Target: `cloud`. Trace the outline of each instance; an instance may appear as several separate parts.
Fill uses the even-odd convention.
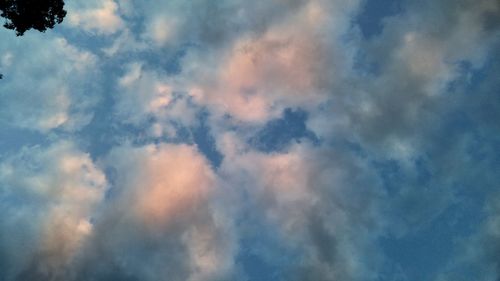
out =
[[[157,46],[163,46],[173,39],[175,38],[177,30],[177,23],[172,19],[167,19],[164,15],[157,17],[150,22],[147,28],[146,27],[147,32],[145,35],[146,38],[154,42]]]
[[[158,147],[148,146],[142,149],[130,149],[124,148],[112,151],[110,158],[118,173],[123,174],[122,182],[117,183],[126,193],[132,192],[125,197],[135,200],[131,204],[136,207],[137,216],[152,227],[162,227],[177,216],[188,215],[192,207],[200,204],[208,195],[215,179],[213,173],[203,157],[194,148],[184,145],[176,146],[162,145]],[[142,167],[136,172],[131,174],[138,162]],[[133,161],[122,159],[126,156],[128,160],[131,156]],[[141,185],[141,189],[135,190]]]
[[[225,157],[220,170],[221,175],[229,185],[245,195],[249,213],[256,217],[262,225],[250,226],[245,227],[245,231],[259,233],[263,225],[268,225],[276,231],[277,240],[292,258],[283,269],[285,280],[362,280],[376,276],[376,269],[380,261],[374,241],[381,232],[385,223],[381,213],[380,204],[384,197],[376,177],[361,159],[327,148],[317,148],[306,145],[294,145],[284,152],[269,154],[250,150],[233,135],[229,134],[223,137],[223,142],[219,144]]]
[[[305,5],[295,8],[295,12],[282,17],[259,33],[243,34],[226,47],[212,52],[191,52],[184,61],[183,71],[186,87],[199,103],[209,106],[216,113],[222,115],[227,114],[240,121],[262,123],[280,114],[285,107],[300,107],[313,108],[327,99],[329,93],[324,89],[325,81],[332,83],[330,74],[343,68],[350,54],[345,54],[335,40],[348,30],[346,23],[349,19],[348,14],[332,20],[320,11],[325,10],[334,10],[337,6],[321,1],[313,1]],[[355,5],[338,3],[339,7],[355,9]],[[332,61],[325,62],[320,58],[327,58]],[[336,24],[335,28],[327,28]],[[211,69],[217,69],[216,73]]]
[[[272,276],[279,280],[390,280],[402,275],[414,278],[399,257],[393,257],[387,247],[414,237],[427,241],[434,237],[436,224],[449,231],[446,241],[460,241],[460,236],[472,239],[453,250],[465,258],[449,260],[456,265],[472,264],[468,271],[488,273],[486,278],[497,279],[498,211],[493,198],[498,166],[498,114],[496,49],[498,45],[498,0],[402,2],[402,12],[385,18],[382,33],[363,39],[354,19],[364,1],[293,0],[251,1],[157,1],[109,1],[68,4],[67,28],[42,35],[27,34],[19,44],[13,38],[0,42],[2,72],[0,121],[7,126],[38,131],[47,136],[43,147],[26,148],[20,153],[0,151],[0,209],[0,234],[12,232],[18,235],[0,235],[0,272],[7,267],[7,279],[68,280],[171,280],[250,280]],[[284,145],[278,151],[256,150],[251,141],[265,129],[267,146],[280,139],[271,122],[287,112],[304,112],[303,130],[317,137],[313,144],[307,137]],[[487,198],[486,220],[469,236],[453,229],[447,215],[456,211],[466,198]],[[220,165],[211,166],[203,142],[198,148],[192,144],[195,127],[214,138],[214,151],[221,155]],[[451,280],[462,272],[453,263],[437,274]],[[60,140],[72,136],[78,144],[83,136],[90,149]],[[399,251],[415,255],[419,252],[409,246]],[[431,264],[439,257],[424,253]],[[391,267],[401,268],[402,274],[391,272]]]
[[[128,145],[114,148],[106,159],[106,166],[114,171],[113,189],[101,217],[97,219],[92,238],[88,241],[85,254],[79,261],[79,275],[100,280],[121,274],[141,280],[157,280],[159,276],[169,276],[169,280],[220,280],[230,274],[232,269],[235,243],[232,236],[230,220],[214,202],[213,197],[217,192],[217,179],[204,157],[192,146],[184,145],[160,144],[141,147],[132,147]]]
[[[310,125],[314,132],[327,138],[340,134],[368,146],[375,145],[385,153],[395,155],[399,153],[405,154],[409,150],[397,148],[400,152],[387,150],[393,147],[412,147],[415,151],[419,151],[419,143],[426,138],[418,135],[444,111],[448,111],[451,101],[446,95],[452,82],[461,78],[460,65],[465,62],[470,63],[473,69],[480,69],[486,61],[486,57],[494,42],[490,32],[485,29],[483,15],[496,12],[498,8],[496,1],[481,1],[477,6],[468,1],[444,1],[437,3],[429,1],[421,5],[408,4],[405,12],[391,17],[385,20],[385,28],[381,34],[368,41],[354,40],[350,47],[355,48],[359,54],[353,60],[366,60],[361,70],[352,67],[346,74],[346,80],[335,87],[329,100],[321,110],[312,112]],[[376,73],[370,73],[370,67],[376,67]],[[367,70],[370,75],[363,75]]]
[[[100,35],[107,35],[115,33],[124,27],[124,23],[119,13],[119,6],[114,0],[107,0],[105,1],[100,1],[70,2],[68,6],[68,17],[67,21],[69,25],[80,28],[88,32],[93,32]]]
[[[285,1],[270,1],[263,4],[238,0],[226,0],[215,2],[209,2],[197,0],[187,2],[176,0],[157,4],[145,3],[137,1],[132,1],[135,16],[144,18],[145,27],[142,31],[145,39],[159,39],[155,34],[155,25],[165,23],[170,23],[167,27],[171,27],[171,23],[175,23],[170,44],[175,45],[189,43],[199,44],[210,48],[224,45],[245,33],[261,32],[267,28],[274,20],[278,20],[300,6],[305,2],[299,0]]]
[[[88,154],[79,151],[72,142],[62,141],[45,148],[37,147],[25,148],[18,154],[7,157],[1,163],[0,168],[1,198],[2,202],[1,235],[2,276],[7,280],[56,278],[70,267],[83,242],[93,229],[91,220],[97,205],[102,199],[107,186],[106,178],[101,170],[95,166]]]
[[[126,73],[118,79],[118,92],[116,96],[116,103],[114,106],[114,111],[120,122],[145,127],[149,127],[150,134],[154,137],[160,137],[164,135],[168,137],[175,137],[176,133],[176,126],[192,127],[196,125],[197,121],[196,116],[199,109],[192,101],[191,97],[179,90],[176,91],[178,82],[167,75],[163,75],[154,70],[145,69],[142,63],[136,62],[129,65]]]
[[[220,115],[229,114],[238,121],[262,123],[279,115],[284,108],[303,106],[315,107],[326,99],[328,92],[325,87],[333,83],[332,78],[349,64],[351,54],[337,41],[350,27],[350,15],[357,9],[357,1],[341,1],[333,3],[318,0],[306,3],[301,1],[271,1],[263,5],[225,1],[208,4],[202,1],[192,1],[188,3],[176,1],[155,5],[132,3],[135,8],[133,15],[144,20],[145,25],[142,38],[145,42],[152,41],[152,51],[160,55],[167,40],[169,48],[185,48],[186,44],[199,47],[189,47],[185,58],[181,60],[182,66],[181,73],[175,77],[177,81],[173,91],[186,92],[202,106],[209,106],[213,112]]]
[[[0,48],[5,58],[2,64],[2,70],[5,76],[0,87],[2,99],[2,106],[0,110],[0,121],[11,125],[46,132],[58,128],[68,131],[78,130],[89,122],[92,115],[89,109],[96,103],[97,97],[91,92],[96,90],[96,85],[89,82],[97,72],[97,58],[92,53],[77,48],[63,38],[56,36],[45,38],[38,34],[27,34],[23,39],[25,43],[20,48],[13,40],[7,40],[0,42]],[[28,46],[37,46],[37,48],[32,48]]]
[[[157,114],[169,105],[173,99],[172,87],[166,82],[162,82],[158,74],[152,71],[145,71],[140,63],[133,63],[128,66],[128,71],[119,79],[118,84],[121,90],[118,97],[118,102],[116,106],[117,115],[126,121],[137,124],[150,116]]]

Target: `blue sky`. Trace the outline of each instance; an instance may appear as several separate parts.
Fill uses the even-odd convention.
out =
[[[500,2],[493,0],[382,0],[322,0],[216,1],[194,0],[150,1],[124,0],[66,1],[67,15],[63,23],[44,33],[30,31],[20,38],[7,28],[0,31],[0,132],[0,280],[147,280],[218,281],[228,280],[268,281],[421,281],[496,281],[500,279],[500,195],[498,187],[500,164],[500,81],[497,76],[500,70]]]

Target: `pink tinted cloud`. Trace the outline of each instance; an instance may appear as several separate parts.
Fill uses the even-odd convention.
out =
[[[314,1],[305,6],[296,14],[290,15],[281,21],[271,26],[266,32],[259,34],[250,34],[240,37],[220,54],[215,54],[221,58],[216,67],[216,71],[203,69],[199,64],[200,58],[196,56],[192,56],[193,61],[187,60],[185,64],[187,74],[198,78],[187,79],[188,84],[191,83],[191,93],[198,102],[212,106],[216,112],[229,114],[238,120],[249,122],[264,122],[270,118],[277,116],[285,107],[304,106],[311,106],[319,103],[325,99],[324,91],[320,89],[320,78],[324,76],[323,70],[324,66],[322,58],[330,48],[328,39],[325,35],[324,25],[326,20],[321,10],[325,4],[319,1]]]
[[[164,252],[183,265],[183,268],[175,268],[151,267],[152,272],[164,274],[170,271],[181,276],[185,273],[189,281],[214,280],[231,271],[234,260],[235,243],[231,225],[231,218],[224,214],[214,201],[216,192],[217,178],[204,156],[193,146],[182,144],[161,144],[133,147],[126,145],[113,149],[106,161],[106,165],[116,170],[118,195],[108,202],[109,209],[105,212],[99,233],[94,238],[98,240],[105,239],[112,233],[121,238],[117,241],[132,241],[135,236],[122,232],[132,227],[139,229],[135,233],[142,241],[146,240],[157,245],[151,258]],[[118,243],[110,243],[108,251],[114,252],[130,246]],[[178,252],[172,254],[169,243],[175,243]]]
[[[197,211],[197,206],[204,203],[212,190],[215,178],[213,173],[205,158],[192,146],[184,145],[160,144],[162,145],[150,145],[140,148],[123,147],[114,150],[109,159],[115,163],[123,178],[122,187],[125,191],[125,196],[132,213],[148,226],[154,228],[162,228],[177,219],[182,218]]]

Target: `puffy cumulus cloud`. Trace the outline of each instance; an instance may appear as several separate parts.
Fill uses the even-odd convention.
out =
[[[212,63],[219,66],[219,75],[203,70],[199,65],[205,62],[202,55],[187,59],[184,71],[195,74],[189,77],[207,77],[205,84],[198,85],[191,92],[196,99],[220,114],[229,114],[243,121],[265,121],[274,109],[280,113],[280,105],[301,106],[312,113],[307,125],[326,143],[332,145],[344,141],[351,143],[364,158],[354,152],[346,153],[337,166],[336,152],[323,147],[321,153],[306,149],[300,154],[309,160],[299,160],[289,155],[269,155],[248,151],[243,144],[222,146],[221,150],[225,156],[222,172],[236,186],[247,186],[258,202],[272,202],[254,209],[262,210],[267,218],[284,230],[291,225],[304,230],[289,231],[287,238],[312,247],[304,249],[302,273],[324,280],[367,278],[377,264],[377,257],[368,258],[364,251],[372,252],[377,234],[401,237],[426,226],[457,201],[458,185],[468,186],[481,169],[474,169],[467,152],[472,136],[466,133],[451,133],[449,116],[466,103],[460,91],[447,95],[450,83],[462,78],[460,63],[469,62],[475,68],[482,67],[488,51],[492,48],[491,27],[487,30],[481,15],[496,12],[496,2],[486,1],[476,9],[453,9],[440,11],[461,24],[450,26],[450,21],[438,22],[437,26],[451,32],[441,36],[434,33],[435,23],[426,26],[427,14],[434,5],[410,10],[387,21],[386,29],[380,37],[368,43],[356,38],[352,43],[356,51],[363,52],[378,64],[378,72],[360,75],[360,70],[353,68],[351,53],[343,53],[337,66],[334,59],[327,64],[312,63],[316,50],[324,60],[335,57],[333,53],[322,52],[317,46],[336,46],[323,37],[318,42],[313,26],[303,14],[324,12],[328,14],[328,9],[317,10],[304,6],[298,15],[290,16],[290,22],[296,23],[290,31],[276,23],[260,34],[243,36],[230,47],[220,50],[224,63]],[[330,213],[357,213],[341,200],[337,208],[335,198],[339,196],[348,202],[352,197],[363,198],[379,203],[377,195],[390,190],[381,209],[374,209],[384,214],[372,217],[369,211],[364,215],[382,224],[365,231],[352,231],[360,226],[351,218],[344,224],[333,215],[327,217],[333,221],[331,226],[322,215],[314,216],[314,208]],[[315,163],[324,158],[324,167],[332,177],[324,185],[334,190],[336,183],[352,192],[364,190],[365,185],[372,185],[364,195],[352,195],[345,199],[341,196],[349,192],[316,193],[303,187],[315,186],[318,176],[307,176],[308,172],[321,170],[320,166],[308,169],[307,165],[296,163]],[[339,180],[334,177],[336,169],[351,171],[350,161],[366,166],[354,170],[353,174],[374,177],[365,182],[351,179]],[[329,245],[327,253],[346,264],[330,262],[313,243],[322,236],[323,246]],[[294,63],[286,64],[286,51],[290,52],[291,62],[304,58],[303,70],[293,68]],[[378,163],[395,162],[394,171],[380,172]],[[290,187],[284,192],[259,192],[270,187]],[[341,238],[351,231],[360,234],[347,243]],[[369,265],[366,269],[353,261],[362,256],[367,258],[360,264]],[[442,140],[444,134],[456,136],[455,142]],[[301,36],[305,38],[303,46],[293,39]],[[296,48],[315,45],[301,53]],[[387,173],[395,173],[400,176],[387,179]],[[334,78],[328,81],[322,76],[326,73]],[[219,134],[217,138],[219,143],[226,143]],[[327,29],[324,23],[319,30]],[[302,33],[301,26],[308,26]],[[376,180],[386,181],[383,185]],[[470,39],[461,41],[464,36]]]
[[[146,3],[139,1],[133,1],[129,2],[133,15],[144,18],[143,38],[161,47],[165,45],[177,45],[187,43],[199,44],[209,48],[223,46],[237,38],[242,34],[260,32],[264,30],[275,20],[287,15],[305,3],[307,1],[295,0],[288,1],[277,0],[260,3],[237,0],[238,1],[229,0],[210,2],[195,0],[189,2],[177,0],[158,3]]]
[[[298,107],[313,108],[327,99],[330,89],[338,77],[343,75],[342,69],[349,66],[352,54],[344,51],[344,44],[337,41],[349,28],[349,10],[355,11],[356,5],[352,3],[317,1],[311,1],[292,12],[282,17],[260,33],[250,33],[242,35],[227,47],[217,52],[209,52],[191,53],[184,61],[182,76],[189,77],[185,81],[190,92],[198,102],[209,106],[220,115],[228,114],[238,120],[249,122],[264,122],[278,115],[285,107]],[[335,18],[328,13],[343,7],[344,14],[335,13]]]
[[[150,146],[140,149],[123,148],[114,150],[110,157],[114,167],[119,174],[123,174],[123,178],[117,184],[122,189],[133,193],[125,196],[137,202],[132,204],[137,207],[136,211],[141,220],[146,221],[148,225],[161,228],[176,216],[189,215],[189,211],[207,197],[214,183],[214,175],[203,157],[192,147],[184,145],[176,146],[163,145],[158,147]],[[136,173],[131,173],[138,164],[142,167]],[[126,161],[131,157],[135,161]]]
[[[487,0],[403,1],[403,12],[385,19],[382,33],[365,40],[352,21],[363,1],[324,0],[220,1],[107,1],[69,4],[68,25],[89,32],[85,35],[112,35],[104,51],[107,73],[99,72],[100,51],[93,55],[47,33],[45,39],[29,33],[23,40],[40,47],[27,52],[10,41],[0,41],[2,73],[0,119],[17,127],[71,134],[89,122],[98,74],[103,74],[110,91],[101,111],[90,127],[113,128],[112,133],[126,134],[132,144],[144,142],[134,131],[145,129],[156,140],[175,135],[177,126],[192,129],[203,111],[203,134],[214,136],[215,151],[224,157],[215,171],[195,147],[181,144],[119,145],[100,161],[112,187],[99,207],[106,180],[87,155],[70,144],[58,142],[46,149],[31,148],[17,156],[5,157],[0,172],[2,218],[0,232],[11,231],[19,235],[2,235],[0,265],[10,279],[65,280],[251,280],[257,271],[286,280],[391,280],[387,264],[393,264],[380,241],[401,241],[440,220],[451,205],[459,205],[466,190],[478,186],[477,191],[488,198],[498,177],[493,171],[498,162],[498,100],[493,94],[498,87],[498,67],[487,68],[498,44],[499,1]],[[267,153],[251,148],[252,137],[288,108],[304,112],[306,127],[319,138],[313,145],[304,140]],[[465,257],[455,264],[474,263],[473,267],[493,280],[498,277],[497,247],[498,239],[497,199],[490,199],[486,220],[472,239],[472,246],[454,249]],[[441,277],[456,280],[456,267],[448,266]],[[99,130],[87,134],[100,147],[104,138]],[[256,257],[247,257],[242,247],[257,248],[263,244],[271,247],[251,252]],[[165,64],[179,64],[175,72]],[[283,264],[272,259],[287,257]],[[279,264],[279,272],[267,268]]]
[[[181,48],[187,44],[198,46],[187,49],[187,56],[182,59],[182,71],[176,78],[179,82],[173,90],[186,92],[202,105],[206,105],[221,116],[228,114],[240,121],[261,123],[280,114],[285,107],[307,106],[311,107],[324,101],[336,77],[343,76],[343,69],[350,67],[353,54],[340,39],[350,28],[351,17],[358,7],[358,1],[316,1],[269,1],[264,4],[260,3],[232,1],[220,1],[216,3],[201,1],[171,1],[156,5],[134,2],[128,2],[133,8],[130,16],[143,19],[145,24],[144,33],[140,40],[160,46],[168,45],[172,48]],[[109,52],[114,53],[128,44],[119,44],[119,40],[129,40],[119,37]]]
[[[124,23],[120,15],[119,5],[114,0],[108,0],[104,1],[78,1],[68,2],[68,17],[66,21],[71,26],[83,29],[83,30],[101,35],[107,35],[112,34],[124,28]]]
[[[485,69],[488,59],[497,55],[491,53],[497,46],[498,25],[486,24],[485,16],[498,13],[498,1],[426,1],[418,4],[407,2],[403,13],[385,20],[384,32],[368,41],[359,41],[358,50],[363,58],[376,65],[375,70],[353,70],[345,80],[355,86],[343,85],[320,110],[311,113],[308,125],[323,141],[333,143],[346,140],[356,145],[356,149],[376,163],[375,168],[385,180],[384,186],[391,192],[390,199],[386,200],[389,213],[387,218],[390,222],[386,231],[396,236],[409,234],[426,227],[452,206],[461,204],[459,198],[465,189],[475,188],[478,194],[489,191],[483,185],[496,176],[490,174],[491,166],[479,164],[478,156],[470,152],[479,138],[484,148],[497,140],[498,129],[490,126],[488,120],[497,115],[496,99],[491,97],[492,90],[497,86],[483,84],[482,94],[470,88],[474,82],[464,79],[479,69]],[[474,117],[484,107],[491,108],[489,117]],[[499,153],[493,149],[487,149],[493,156]],[[478,95],[472,96],[470,91],[474,91]],[[487,71],[495,74],[496,69]],[[479,177],[485,180],[478,183]]]
[[[21,42],[10,40],[1,40],[0,49],[3,55],[2,68],[4,75],[0,88],[2,103],[0,110],[0,122],[45,132],[58,128],[68,131],[76,130],[87,124],[92,116],[89,108],[97,102],[97,97],[92,93],[96,91],[97,86],[92,82],[98,66],[96,57],[91,53],[77,48],[69,43],[63,38],[48,35],[44,38],[38,34],[27,34]]]
[[[190,127],[196,124],[196,115],[199,109],[192,101],[190,96],[176,89],[177,81],[154,70],[147,70],[140,62],[129,64],[125,73],[118,79],[118,91],[116,95],[115,113],[121,122],[135,125],[150,126],[150,135],[157,137],[165,135],[170,137],[175,136],[175,125]],[[153,124],[148,124],[151,120]]]
[[[143,41],[136,40],[133,33],[130,29],[125,29],[116,36],[111,44],[101,49],[103,53],[110,57],[116,56],[123,53],[134,52],[138,52],[147,49],[148,44]]]
[[[269,37],[258,41],[244,40],[235,46],[225,63],[219,66],[220,72],[215,81],[208,81],[207,85],[195,85],[192,93],[199,103],[214,105],[221,114],[227,113],[239,120],[254,122],[263,122],[283,109],[279,99],[287,94],[298,99],[314,99],[314,92],[310,92],[314,77],[313,73],[309,73],[311,60],[315,54],[294,44],[289,42],[286,35],[280,38],[272,38],[274,34]],[[209,86],[215,82],[214,88]]]
[[[351,82],[357,85],[353,91],[345,90],[334,96],[329,106],[330,115],[320,113],[312,126],[316,127],[315,131],[320,135],[326,128],[321,118],[340,120],[335,123],[336,131],[358,136],[358,141],[368,144],[378,144],[379,148],[384,147],[401,147],[397,149],[404,154],[410,151],[402,147],[413,147],[417,151],[422,139],[420,130],[439,119],[439,115],[455,104],[446,94],[450,88],[450,84],[457,79],[462,79],[461,63],[469,63],[474,70],[483,67],[486,58],[494,43],[494,29],[485,25],[484,17],[489,14],[498,12],[498,2],[489,0],[483,1],[427,1],[421,5],[408,4],[405,14],[397,15],[385,21],[385,28],[382,34],[368,42],[361,42],[359,49],[362,54],[368,57],[368,61],[377,65],[377,74],[359,78],[358,72],[353,73]],[[385,149],[384,153],[398,154],[397,150],[390,152]]]
[[[143,66],[139,63],[133,63],[128,66],[127,72],[119,79],[118,84],[122,91],[118,93],[116,109],[117,115],[125,121],[132,123],[139,123],[151,115],[157,114],[163,109],[170,104],[173,99],[172,87],[165,82],[162,82],[158,74],[152,71],[148,72],[143,70]]]
[[[380,204],[385,195],[376,176],[362,160],[340,151],[323,147],[313,147],[302,144],[292,145],[286,152],[269,154],[254,151],[245,146],[234,134],[226,134],[219,145],[225,156],[219,172],[226,183],[244,193],[250,203],[249,212],[257,215],[260,220],[276,229],[277,241],[293,255],[292,261],[287,263],[283,270],[285,280],[363,280],[375,278],[381,257],[374,242],[381,233],[385,222],[381,213]],[[261,232],[259,228],[251,229],[246,231]]]
[[[384,182],[383,188],[390,192],[384,203],[384,216],[387,223],[385,230],[388,237],[403,240],[423,229],[428,229],[432,223],[440,223],[445,212],[464,204],[463,193],[476,189],[475,197],[490,193],[495,176],[489,163],[477,155],[498,155],[494,144],[498,139],[498,127],[489,125],[498,113],[496,98],[492,98],[491,93],[498,86],[483,81],[481,89],[471,90],[471,82],[465,78],[475,70],[483,68],[486,60],[497,55],[490,53],[497,47],[493,34],[498,34],[491,25],[487,27],[484,20],[485,15],[498,12],[498,2],[492,1],[450,3],[445,1],[438,4],[434,1],[418,7],[408,6],[404,14],[395,16],[385,21],[385,29],[379,37],[375,37],[368,42],[360,41],[359,51],[378,65],[374,74],[360,76],[358,70],[352,72],[346,81],[356,86],[342,85],[320,109],[309,114],[308,126],[323,142],[335,144],[344,141],[354,144],[357,150],[375,164],[373,168]],[[453,272],[451,280],[458,280],[463,271],[451,265],[447,270]],[[475,257],[466,262],[450,261],[463,265],[475,259]],[[471,69],[464,70],[462,63],[469,64]],[[484,112],[485,108],[490,108],[488,115],[476,113]],[[472,153],[480,145],[482,152]],[[465,271],[482,272],[477,268]],[[498,73],[496,68],[486,72]]]
[[[184,145],[159,144],[141,147],[121,146],[113,149],[105,161],[107,167],[113,171],[113,188],[103,210],[103,215],[96,220],[96,225],[86,246],[85,254],[80,257],[78,276],[85,279],[112,280],[131,278],[131,280],[223,280],[231,274],[235,247],[235,243],[229,218],[215,203],[213,196],[217,194],[216,185],[217,179],[206,160],[193,146]]]
[[[0,218],[1,230],[1,251],[0,264],[3,280],[61,280],[70,268],[84,241],[93,229],[91,221],[96,205],[102,200],[107,184],[106,179],[102,171],[94,165],[88,154],[81,152],[70,142],[62,141],[53,144],[46,148],[34,147],[22,149],[18,154],[4,157],[0,165],[0,206],[2,213]]]
[[[337,146],[344,141],[351,143],[358,152],[375,163],[374,167],[384,181],[384,188],[391,191],[384,203],[386,228],[389,237],[411,235],[437,221],[450,206],[462,204],[464,190],[476,190],[475,196],[480,197],[491,193],[496,175],[493,171],[498,166],[493,158],[497,157],[498,127],[490,123],[498,114],[497,100],[492,94],[497,84],[484,81],[464,81],[469,75],[488,76],[492,79],[499,68],[488,66],[498,54],[492,53],[498,46],[498,24],[485,19],[498,14],[498,1],[429,1],[424,4],[408,4],[403,15],[397,15],[385,21],[385,28],[381,35],[367,41],[360,40],[356,46],[360,54],[376,65],[376,71],[352,69],[319,110],[311,112],[308,126],[323,141]],[[488,253],[486,243],[494,244],[498,241],[486,239],[483,243],[475,244],[469,248],[481,248],[490,258],[486,267],[482,267],[484,260],[475,252],[465,262],[453,259],[450,263],[469,264],[474,261],[474,269],[459,270],[455,265],[447,269],[453,272],[448,280],[459,280],[472,272],[479,274],[476,278],[487,280],[496,280],[495,256]],[[480,83],[482,87],[475,89],[473,83]],[[483,69],[481,74],[471,74],[479,69]],[[480,114],[487,109],[488,114]]]

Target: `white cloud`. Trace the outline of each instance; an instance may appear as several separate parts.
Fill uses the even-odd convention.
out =
[[[264,32],[243,34],[235,39],[233,43],[212,52],[191,53],[184,61],[182,76],[185,84],[197,101],[212,108],[212,110],[220,115],[228,114],[240,121],[262,123],[279,115],[285,107],[297,107],[312,108],[328,99],[328,90],[324,89],[324,83],[333,84],[336,78],[328,75],[347,66],[350,54],[342,50],[335,40],[350,28],[346,24],[349,20],[348,14],[331,19],[321,14],[321,10],[335,9],[337,4],[332,5],[322,1],[313,1],[268,27]],[[336,24],[335,28],[327,29],[331,25]],[[334,61],[323,61],[325,57]],[[342,7],[345,3],[338,3]]]
[[[162,145],[158,147],[152,145],[142,148],[126,148],[116,149],[111,153],[110,160],[123,178],[119,183],[126,194],[126,198],[133,200],[129,203],[140,220],[144,221],[148,226],[163,228],[178,216],[188,216],[194,207],[206,200],[214,183],[214,175],[203,157],[192,147],[184,145]]]
[[[219,172],[229,186],[242,192],[246,202],[251,202],[250,212],[257,213],[263,224],[269,224],[278,229],[277,237],[284,248],[295,254],[296,263],[290,264],[285,270],[285,277],[289,280],[361,280],[372,277],[378,261],[377,248],[373,243],[382,232],[384,222],[380,213],[380,204],[383,196],[376,178],[362,162],[347,155],[323,148],[313,148],[307,145],[295,145],[285,152],[281,153],[268,154],[257,152],[245,147],[234,135],[226,135],[220,147],[226,157]],[[261,230],[246,226],[244,230],[257,232]]]
[[[126,145],[114,148],[105,161],[105,165],[114,171],[113,195],[108,200],[102,216],[97,221],[93,237],[87,245],[86,255],[79,261],[79,269],[91,268],[88,276],[99,279],[102,273],[108,276],[122,272],[131,271],[143,280],[157,280],[159,276],[169,276],[169,280],[219,280],[231,273],[234,260],[235,241],[233,237],[230,217],[223,213],[212,197],[217,193],[216,177],[206,160],[193,146],[183,145],[162,144],[137,147]],[[97,251],[107,259],[119,261],[116,268],[108,268],[98,271]],[[136,258],[144,255],[140,260]]]
[[[69,2],[68,9],[68,16],[67,21],[69,25],[78,27],[88,32],[94,32],[98,34],[107,35],[115,33],[124,27],[124,23],[119,14],[119,8],[117,3],[112,0],[106,0],[104,1],[99,1]]]
[[[90,107],[97,101],[95,93],[88,91],[96,91],[92,79],[97,73],[97,58],[91,53],[81,50],[70,44],[63,38],[51,36],[44,38],[38,34],[26,34],[22,47],[18,47],[14,41],[9,40],[0,42],[0,51],[8,53],[10,64],[4,64],[3,73],[5,77],[0,85],[0,90],[2,97],[2,108],[0,108],[0,121],[21,127],[47,132],[56,128],[61,128],[67,131],[77,130],[88,123],[91,117]]]
[[[158,46],[162,46],[166,44],[171,40],[175,39],[176,34],[176,23],[174,19],[168,18],[164,16],[159,16],[153,19],[146,29],[149,32],[145,34],[146,38],[151,40]]]
[[[116,97],[117,101],[114,110],[117,116],[121,122],[138,125],[144,125],[149,118],[154,118],[155,122],[151,126],[150,130],[154,136],[158,137],[164,134],[168,135],[172,135],[172,122],[188,127],[196,125],[196,115],[198,108],[190,101],[190,97],[180,91],[176,92],[176,88],[180,88],[177,81],[165,75],[161,75],[153,70],[145,70],[141,63],[133,63],[128,66],[127,72],[118,80],[119,90]]]
[[[0,254],[13,264],[2,274],[9,281],[11,277],[20,276],[57,275],[69,268],[85,239],[92,231],[92,224],[90,220],[94,213],[96,205],[102,200],[107,184],[106,179],[102,171],[97,168],[87,154],[81,152],[70,142],[61,141],[46,148],[35,147],[23,149],[19,154],[8,157],[0,165],[0,197],[2,201],[3,216],[0,220],[2,236],[0,243],[5,250]]]

